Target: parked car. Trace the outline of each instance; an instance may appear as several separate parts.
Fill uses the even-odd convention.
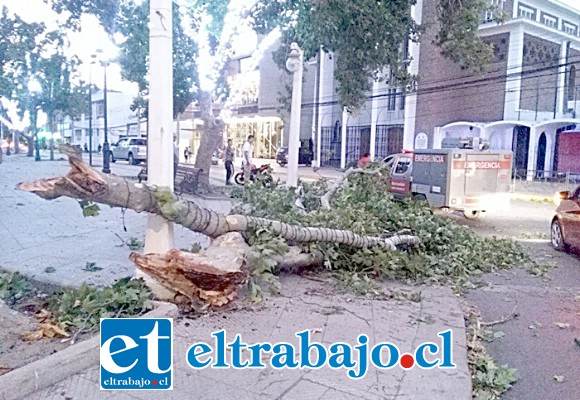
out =
[[[141,138],[125,138],[120,140],[114,145],[111,148],[110,154],[112,163],[116,162],[118,160],[127,160],[129,164],[134,165],[147,160],[147,139]]]
[[[299,158],[298,165],[305,165],[309,166],[312,164],[313,156],[312,152],[306,147],[299,147]],[[278,149],[276,156],[276,160],[279,165],[283,167],[288,163],[288,147],[282,147]]]
[[[580,247],[580,186],[573,192],[565,191],[558,194],[560,201],[551,225],[551,242],[554,248],[561,251],[566,251],[571,247]]]
[[[220,156],[219,158],[218,152],[214,152],[212,155],[211,164],[214,165],[218,165]]]

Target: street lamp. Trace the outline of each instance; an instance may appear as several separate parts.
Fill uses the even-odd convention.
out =
[[[92,90],[92,69],[91,65],[95,65],[97,56],[98,55],[94,54],[90,57],[94,60],[90,63],[89,70],[89,165],[92,166],[93,139],[93,113]]]
[[[28,89],[33,99],[34,99],[33,104],[34,107],[32,111],[33,115],[31,117],[32,126],[33,130],[33,135],[35,139],[35,161],[41,161],[40,152],[39,142],[38,137],[37,118],[38,112],[39,107],[36,106],[36,95],[42,91],[42,88],[40,84],[37,80],[33,78],[29,81],[28,85]],[[19,145],[15,142],[15,146]]]
[[[107,67],[109,64],[109,60],[105,59],[106,60],[101,60],[101,64],[104,70],[104,82],[103,97],[104,119],[104,141],[102,150],[103,152],[103,165],[102,172],[107,174],[111,173],[110,166],[110,147],[108,139],[108,128],[107,95]],[[103,50],[98,48],[97,53],[102,54]]]
[[[293,83],[290,126],[288,149],[288,160],[287,183],[287,187],[297,187],[298,181],[298,164],[300,141],[300,130],[301,108],[303,64],[303,52],[300,48],[297,43],[292,43],[290,49],[286,63],[286,67],[293,75]]]

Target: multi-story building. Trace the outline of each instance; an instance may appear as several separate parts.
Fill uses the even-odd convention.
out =
[[[131,105],[133,101],[132,96],[113,90],[107,90],[107,115],[108,137],[109,143],[116,143],[120,137],[131,136],[145,136],[147,131],[146,120],[138,118],[136,112],[131,111]],[[67,120],[63,126],[63,134],[65,141],[71,144],[90,147],[89,114],[84,114],[76,117],[73,121]],[[105,117],[104,100],[104,90],[93,91],[92,98],[92,150],[97,151],[98,147],[103,145],[104,141],[104,121]]]
[[[411,148],[426,138],[429,146],[437,148],[445,137],[478,136],[490,140],[492,148],[513,150],[516,167],[520,174],[526,171],[528,176],[546,175],[543,171],[558,171],[559,136],[561,132],[579,123],[577,116],[580,110],[576,71],[580,66],[580,12],[555,0],[488,0],[507,15],[507,21],[497,24],[491,11],[482,16],[479,32],[484,41],[493,45],[494,57],[484,73],[476,75],[463,70],[457,65],[442,56],[432,41],[434,30],[432,23],[436,17],[436,2],[431,0],[419,0],[414,10],[415,18],[431,27],[419,45],[411,45],[412,69],[419,78],[416,93],[407,97],[407,114],[405,120],[405,145]]]
[[[406,93],[400,88],[389,84],[388,78],[375,83],[364,107],[354,116],[340,109],[335,89],[333,55],[322,54],[316,64],[317,74],[305,77],[305,87],[315,87],[314,96],[303,95],[302,111],[313,108],[311,123],[302,119],[301,137],[311,137],[315,144],[315,156],[322,164],[344,167],[367,152],[376,159],[404,149],[439,147],[445,137],[480,137],[490,140],[492,148],[514,150],[516,169],[534,175],[534,171],[558,171],[559,133],[580,123],[576,116],[580,111],[577,70],[580,66],[580,12],[555,0],[488,0],[508,17],[502,24],[495,23],[493,12],[482,14],[479,35],[495,49],[493,59],[482,74],[475,74],[446,59],[433,41],[436,31],[436,0],[418,0],[412,10],[415,20],[427,27],[420,44],[408,43],[409,71],[417,77],[416,90]]]

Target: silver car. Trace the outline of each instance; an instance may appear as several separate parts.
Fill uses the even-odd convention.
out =
[[[147,160],[147,139],[141,138],[125,138],[120,140],[114,145],[111,148],[111,162],[115,162],[118,160],[127,160],[129,164],[134,165]]]

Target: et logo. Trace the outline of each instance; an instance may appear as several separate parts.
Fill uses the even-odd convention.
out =
[[[122,319],[101,319],[100,344],[100,380],[101,390],[173,390],[173,352],[172,319],[148,319],[124,318]]]

